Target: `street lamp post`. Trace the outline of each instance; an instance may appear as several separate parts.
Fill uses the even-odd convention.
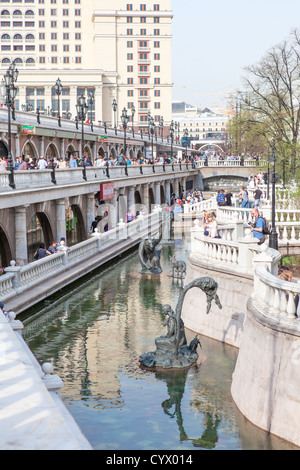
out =
[[[59,127],[61,127],[61,123],[60,108],[60,96],[62,93],[62,84],[60,79],[58,78],[55,84],[55,91],[58,97],[58,123]]]
[[[155,123],[153,117],[151,117],[149,124],[151,137],[151,141],[152,157],[152,161],[154,164],[154,137],[156,126],[155,128]]]
[[[188,141],[188,130],[186,129],[184,133],[185,141],[185,157],[187,161],[187,157]]]
[[[114,123],[115,133],[117,136],[117,124],[116,117],[117,107],[118,107],[116,99],[114,99],[112,105],[112,106],[114,113]]]
[[[162,143],[163,141],[163,134],[164,124],[164,120],[162,116],[160,119],[159,125],[160,127],[160,135],[162,139]]]
[[[2,93],[5,100],[5,104],[8,110],[8,154],[7,158],[8,162],[6,169],[10,172],[9,177],[9,186],[13,189],[15,189],[14,174],[14,164],[12,155],[11,136],[11,112],[14,108],[14,101],[16,97],[17,93],[17,89],[15,86],[19,73],[16,67],[15,63],[12,63],[8,69],[4,77],[4,81],[2,81]]]
[[[90,116],[91,120],[91,130],[93,133],[93,106],[95,102],[95,97],[93,93],[91,91],[88,95],[88,106],[90,110],[91,114]]]
[[[272,227],[271,232],[269,238],[269,247],[278,250],[278,235],[276,229],[275,221],[276,215],[276,206],[275,208],[276,200],[276,159],[275,142],[274,142],[273,146],[272,163],[273,161],[272,183]]]
[[[133,105],[131,109],[132,119],[132,131],[133,137],[135,137],[134,132],[134,118],[136,110],[135,111],[135,106]]]
[[[283,162],[282,160],[283,168],[283,187],[285,190],[286,186],[285,181],[286,180],[285,167],[286,162],[285,155],[285,150],[283,150]]]
[[[124,136],[124,150],[125,158],[127,158],[127,149],[126,136],[126,132],[129,119],[129,116],[127,115],[127,111],[125,107],[124,106],[121,117],[121,121],[123,126]],[[126,161],[127,163],[127,160]]]
[[[270,153],[268,148],[267,162],[268,166],[267,167],[267,200],[269,200],[270,196]]]
[[[86,182],[87,179],[86,174],[86,164],[84,156],[84,122],[88,111],[88,107],[86,103],[86,99],[84,95],[82,94],[78,99],[76,107],[77,113],[78,121],[81,121],[82,125],[81,147],[81,155],[80,164],[83,168],[82,173],[83,171],[83,178]]]
[[[170,133],[171,141],[171,160],[173,156],[173,147],[174,131],[175,131],[174,126],[174,122],[172,119],[169,132]]]

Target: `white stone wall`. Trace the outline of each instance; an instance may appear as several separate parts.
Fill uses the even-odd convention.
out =
[[[300,377],[299,373],[300,357],[300,339],[298,335],[288,334],[270,326],[265,326],[260,322],[250,300],[249,305],[249,312],[244,323],[244,333],[233,377],[231,392],[236,404],[245,417],[257,426],[288,441],[300,446]]]

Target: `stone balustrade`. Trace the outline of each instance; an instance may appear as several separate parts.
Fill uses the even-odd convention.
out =
[[[164,214],[156,207],[150,215],[146,216],[138,216],[135,220],[130,223],[124,223],[122,220],[115,229],[102,233],[96,231],[92,234],[91,238],[71,247],[61,246],[59,252],[28,264],[24,266],[16,266],[15,261],[11,261],[10,266],[5,269],[5,274],[0,277],[0,297],[3,302],[13,298],[15,295],[19,295],[36,286],[62,273],[67,272],[73,267],[79,264],[84,260],[92,260],[99,254],[105,255],[106,251],[110,250],[124,240],[134,241],[138,242],[142,237],[157,234]],[[51,281],[49,281],[49,291],[51,291]]]
[[[295,302],[295,299],[300,296],[300,285],[296,282],[290,282],[279,279],[270,272],[267,266],[268,259],[268,255],[264,253],[264,258],[260,259],[258,257],[253,261],[257,265],[254,274],[254,291],[252,295],[253,305],[264,318],[266,322],[270,322],[270,325],[277,324],[286,327],[296,328],[300,336],[300,320],[299,322],[300,312],[299,303]]]

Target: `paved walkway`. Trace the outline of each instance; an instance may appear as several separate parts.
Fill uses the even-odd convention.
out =
[[[57,393],[48,390],[43,382],[44,373],[27,346],[20,334],[14,331],[6,316],[0,311],[0,450],[92,450],[90,445],[67,410]]]

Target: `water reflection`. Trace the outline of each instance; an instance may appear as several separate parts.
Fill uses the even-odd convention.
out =
[[[172,418],[176,418],[179,432],[179,438],[181,442],[186,441],[190,441],[194,447],[198,447],[208,449],[214,449],[218,440],[218,426],[221,420],[217,417],[213,417],[212,414],[208,413],[204,416],[205,428],[200,438],[193,438],[188,436],[184,427],[184,419],[182,414],[181,403],[184,394],[188,371],[186,370],[180,371],[169,371],[155,372],[156,378],[165,382],[166,382],[169,398],[162,402],[162,407],[165,414]]]

